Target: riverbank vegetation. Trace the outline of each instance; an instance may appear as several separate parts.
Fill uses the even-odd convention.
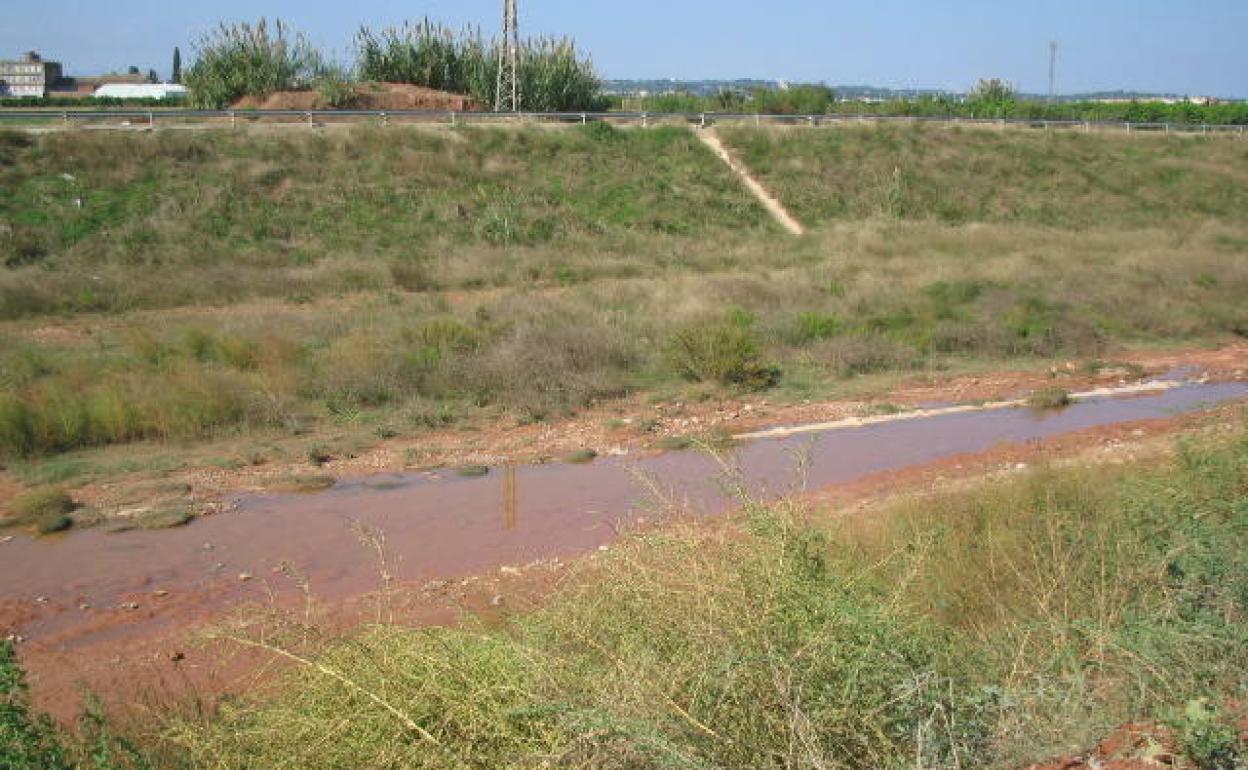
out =
[[[151,724],[122,745],[144,750],[103,756],[159,758],[156,766],[180,768],[495,767],[1015,767],[1086,748],[1128,720],[1157,742],[1141,741],[1139,752],[1176,751],[1196,768],[1235,768],[1248,751],[1234,725],[1248,679],[1248,432],[1241,425],[1210,429],[1180,442],[1173,459],[1120,466],[1041,467],[987,484],[880,503],[867,511],[824,511],[793,502],[763,506],[745,498],[738,519],[719,527],[673,520],[572,566],[554,597],[486,625],[469,618],[455,628],[366,627],[337,642],[293,621],[262,615],[224,634],[304,661],[269,691],[224,702],[213,711]],[[128,765],[97,764],[23,709],[11,659],[2,656],[10,707],[0,718],[11,756],[84,756],[79,769]],[[103,747],[120,745],[98,728],[91,739]]]
[[[232,132],[19,136],[0,142],[0,221],[0,380],[0,449],[11,463],[112,443],[253,437],[258,442],[302,441],[326,429],[359,442],[499,419],[548,420],[629,392],[701,398],[772,386],[779,398],[828,397],[863,375],[939,371],[964,364],[1100,357],[1117,345],[1218,342],[1248,335],[1244,152],[1236,141],[1166,137],[1051,136],[913,127],[817,131],[725,130],[722,135],[815,233],[799,240],[786,238],[713,156],[683,129],[625,130],[595,125],[564,130],[359,128],[330,132]]]

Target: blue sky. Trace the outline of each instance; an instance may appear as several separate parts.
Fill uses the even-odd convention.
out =
[[[1048,42],[1060,42],[1059,91],[1122,89],[1248,97],[1248,0],[871,0],[851,3],[834,0],[618,0],[521,0],[521,22],[524,33],[568,33],[590,52],[605,77],[706,78],[754,77],[898,87],[967,88],[982,76],[1005,77],[1026,91],[1047,91]],[[133,65],[167,74],[173,46],[180,45],[189,60],[193,41],[217,21],[280,17],[341,57],[349,57],[351,36],[360,24],[382,26],[425,15],[453,24],[473,23],[493,32],[501,14],[499,0],[221,0],[214,2],[61,0],[43,3],[11,3],[0,15],[0,55],[9,56],[33,48],[65,62],[70,72],[84,74]]]

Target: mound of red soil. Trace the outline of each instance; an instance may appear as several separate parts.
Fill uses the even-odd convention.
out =
[[[356,100],[349,108],[365,110],[440,110],[461,112],[480,111],[481,105],[470,96],[441,91],[408,84],[382,83],[362,83],[357,88]],[[231,106],[236,109],[287,110],[319,110],[332,109],[315,90],[274,92],[263,98],[251,96],[243,97]]]

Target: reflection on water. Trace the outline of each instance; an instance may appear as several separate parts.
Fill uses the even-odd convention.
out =
[[[515,530],[517,525],[517,477],[515,464],[508,464],[505,468],[503,479],[503,528],[506,532]]]

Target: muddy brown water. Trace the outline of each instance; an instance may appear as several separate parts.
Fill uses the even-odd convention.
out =
[[[384,534],[394,576],[403,582],[455,578],[593,550],[612,541],[621,526],[651,514],[656,497],[641,477],[653,479],[666,496],[700,514],[713,515],[731,506],[719,464],[703,452],[685,451],[650,456],[609,458],[585,465],[555,464],[497,468],[482,477],[463,477],[453,471],[385,474],[342,481],[329,491],[307,495],[247,495],[236,498],[236,512],[207,517],[179,530],[112,533],[98,528],[40,540],[23,535],[0,545],[0,600],[39,601],[55,610],[22,629],[32,639],[65,631],[81,621],[79,605],[112,609],[128,599],[157,591],[198,592],[218,608],[296,588],[273,570],[288,561],[310,580],[312,591],[323,600],[343,599],[379,588],[378,565],[352,529],[356,521]],[[834,430],[825,433],[749,442],[732,451],[742,478],[756,496],[774,496],[795,488],[798,457],[806,457],[805,484],[814,489],[950,457],[1094,427],[1172,416],[1248,396],[1248,383],[1188,384],[1156,395],[1085,400],[1056,413],[1011,409],[954,414]],[[135,623],[160,623],[160,618],[136,618]],[[239,581],[241,572],[255,576],[251,581]]]

